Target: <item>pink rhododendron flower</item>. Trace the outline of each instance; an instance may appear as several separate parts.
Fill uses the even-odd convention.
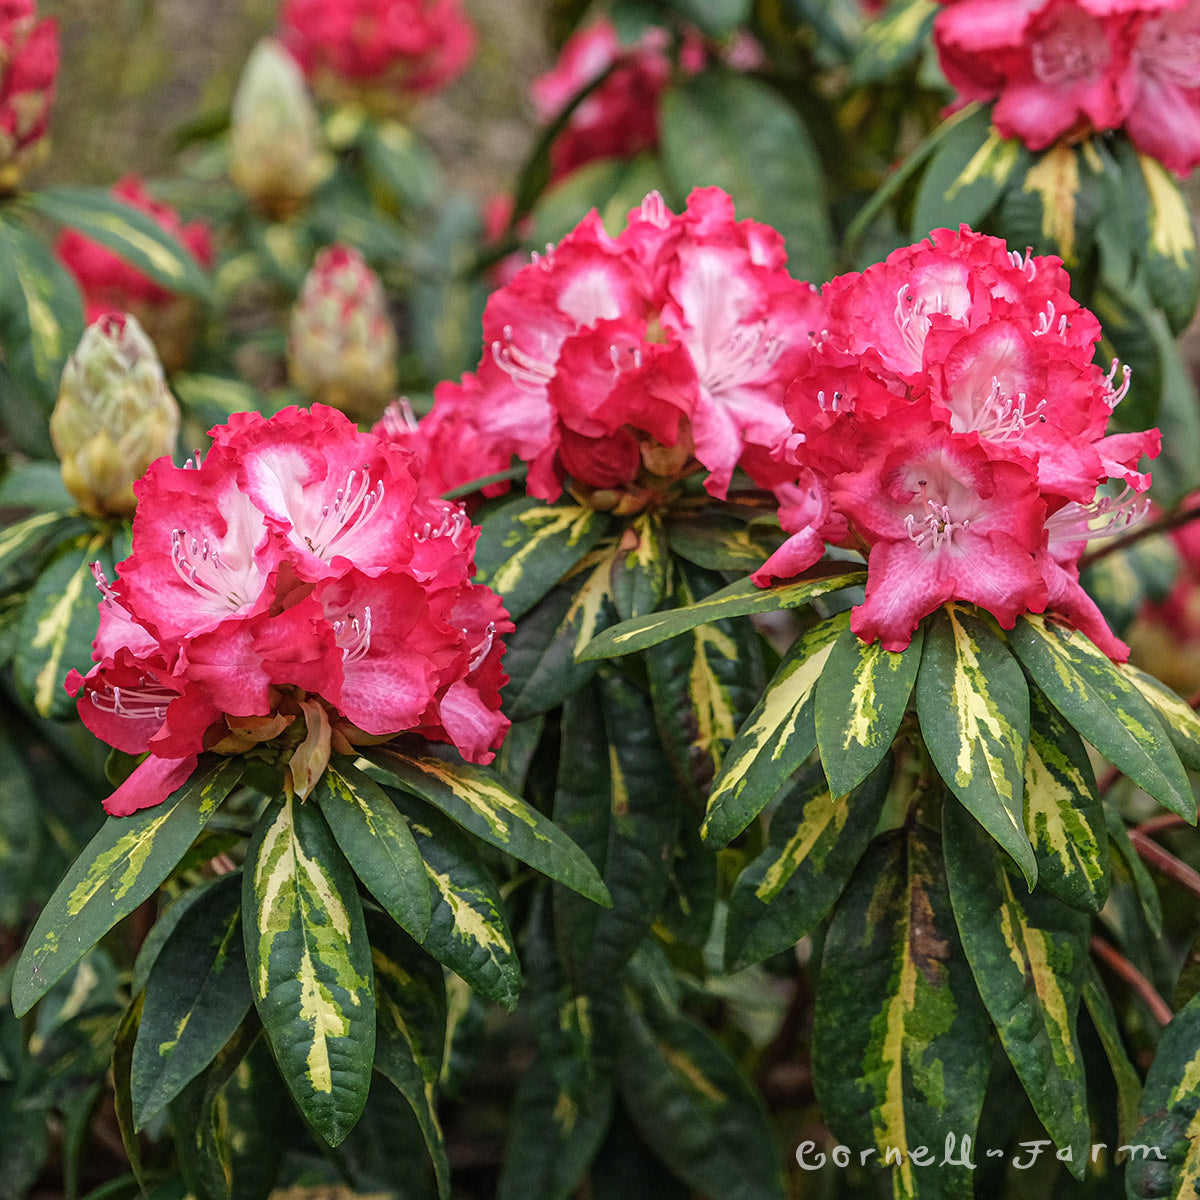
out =
[[[11,191],[18,185],[30,152],[46,134],[59,62],[58,24],[54,19],[37,20],[36,0],[1,0],[0,5],[0,191]]]
[[[851,616],[854,631],[892,651],[906,647],[920,620],[950,599],[979,604],[1010,629],[1020,613],[1050,611],[1082,631],[1115,659],[1128,655],[1079,583],[1078,563],[1089,538],[1141,515],[1137,494],[1150,484],[1137,464],[1159,452],[1159,431],[1108,435],[1109,414],[1128,389],[1128,371],[1103,373],[1092,361],[1099,323],[1070,297],[1068,277],[1057,258],[1010,253],[1002,241],[963,229],[938,231],[865,270],[837,278],[822,288],[816,335],[805,348],[785,401],[794,431],[776,445],[775,458],[793,464],[793,484],[775,487],[787,540],[754,576],[759,584],[797,575],[818,562],[827,541],[858,547],[869,554],[866,599]],[[1122,502],[1096,497],[1110,479],[1126,487]]]
[[[662,504],[682,477],[704,470],[709,492],[724,497],[737,466],[770,487],[795,477],[771,457],[777,443],[793,431],[782,403],[786,381],[795,373],[819,308],[815,289],[788,276],[782,237],[763,224],[736,220],[731,199],[717,188],[693,191],[684,214],[671,214],[656,193],[648,198],[617,237],[609,236],[594,211],[569,235],[491,296],[484,317],[486,353],[475,374],[437,389],[433,411],[409,437],[444,448],[428,457],[444,460],[451,445],[470,452],[475,478],[506,467],[514,455],[530,465],[527,487],[532,494],[553,501],[567,485],[582,501],[629,513]]]
[[[101,738],[126,752],[151,754],[105,805],[117,816],[158,803],[189,774],[200,752],[238,753],[261,744],[286,766],[315,718],[329,726],[331,746],[340,752],[409,731],[452,744],[470,761],[489,762],[509,724],[500,712],[502,635],[513,628],[498,596],[470,581],[476,532],[459,506],[432,497],[421,485],[415,455],[396,443],[358,430],[338,412],[318,405],[311,410],[287,409],[270,419],[244,412],[211,432],[215,444],[205,460],[181,469],[160,458],[138,484],[132,555],[119,566],[117,581],[96,577],[104,596],[92,671],[67,677],[84,723]],[[324,766],[312,773],[307,758],[303,786],[311,788]]]
[[[1183,175],[1200,161],[1200,1],[1190,0],[943,0],[933,31],[943,70],[963,101],[995,101],[993,121],[1003,136],[1019,138],[1033,150],[1044,149],[1062,137],[1082,137],[1094,131],[1124,128],[1138,148]]]
[[[195,304],[190,298],[173,294],[100,243],[75,230],[66,230],[59,236],[55,249],[57,257],[76,279],[84,299],[86,320],[90,325],[104,316],[132,313],[147,332],[168,372],[180,368],[186,360],[194,336]],[[175,209],[152,198],[140,176],[128,175],[119,180],[110,191],[115,198],[146,214],[175,239],[207,270],[215,262],[211,230],[201,221],[184,224]]]
[[[412,96],[439,90],[465,68],[475,50],[476,32],[462,11],[460,0],[286,0],[280,15],[281,39],[309,78],[318,94],[337,102],[354,100],[380,115],[401,115]]]

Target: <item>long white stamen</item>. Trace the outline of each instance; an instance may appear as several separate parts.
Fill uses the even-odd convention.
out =
[[[368,471],[365,467],[360,471],[350,470],[345,485],[337,490],[331,503],[322,506],[320,518],[315,527],[305,535],[305,541],[314,554],[323,558],[338,540],[349,533],[356,532],[380,509],[385,492],[382,480],[372,488]]]
[[[336,645],[342,650],[344,664],[361,660],[369,652],[372,630],[372,612],[370,606],[364,606],[361,620],[356,613],[347,613],[345,617],[331,622],[334,632]]]
[[[1127,485],[1117,497],[1099,496],[1087,504],[1069,502],[1048,518],[1046,524],[1049,548],[1054,548],[1111,536],[1126,531],[1146,519],[1151,507],[1151,501],[1135,492]]]
[[[523,350],[514,344],[512,326],[504,326],[502,339],[494,340],[491,345],[491,352],[494,360],[517,384],[531,390],[543,389],[556,372],[554,363]],[[545,339],[543,338],[543,351],[545,348]]]
[[[248,603],[248,597],[243,594],[244,581],[239,571],[224,562],[215,546],[211,545],[207,537],[200,539],[188,535],[183,529],[173,529],[171,536],[171,554],[173,566],[180,579],[205,599],[216,599],[233,611]]]
[[[1110,371],[1103,381],[1106,402],[1110,409],[1114,409],[1127,395],[1130,390],[1132,370],[1128,364],[1121,367],[1118,359],[1114,357],[1111,363]],[[1119,366],[1122,373],[1122,381],[1119,386],[1115,384],[1116,376]]]

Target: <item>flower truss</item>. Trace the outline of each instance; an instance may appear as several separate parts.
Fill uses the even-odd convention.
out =
[[[1138,148],[1183,175],[1200,161],[1200,0],[973,0],[945,0],[935,23],[935,38],[944,72],[963,100],[995,100],[994,123],[1004,136],[1021,138],[1032,150],[1044,149],[1059,138],[1123,127]]]
[[[92,671],[67,677],[85,725],[111,746],[147,757],[105,804],[111,814],[124,815],[158,803],[190,776],[202,751],[265,757],[287,767],[290,787],[303,797],[314,787],[330,754],[406,732],[453,744],[469,761],[489,762],[509,723],[500,712],[502,635],[513,628],[497,596],[470,581],[475,532],[460,507],[426,495],[419,487],[411,453],[356,428],[337,411],[319,406],[311,410],[287,409],[270,419],[248,412],[211,431],[215,442],[207,457],[182,469],[159,458],[138,484],[132,551],[112,583],[96,572],[103,598]]]
[[[438,91],[465,68],[475,50],[476,32],[460,8],[460,0],[286,0],[280,15],[280,38],[294,56],[320,96],[334,100],[355,99],[382,113],[398,116],[407,96]]]
[[[1117,660],[1128,654],[1079,583],[1078,558],[1098,526],[1121,527],[1145,510],[1136,497],[1150,482],[1136,464],[1159,450],[1159,432],[1106,435],[1109,415],[1128,388],[1128,369],[1119,380],[1115,361],[1107,374],[1092,362],[1100,324],[1071,298],[1060,259],[1009,252],[1002,240],[961,229],[935,231],[928,240],[896,251],[884,262],[835,279],[822,290],[823,315],[786,398],[795,433],[781,453],[798,467],[793,484],[779,490],[783,526],[792,536],[755,576],[758,583],[796,575],[817,562],[828,540],[861,547],[869,554],[866,599],[853,613],[852,626],[861,638],[903,650],[921,618],[951,599],[979,604],[1010,629],[1022,612],[1054,611]],[[1111,481],[1123,489],[1119,499],[1097,490]]]
[[[792,429],[783,405],[785,385],[797,369],[819,306],[814,288],[788,275],[783,240],[775,230],[752,221],[736,221],[731,199],[717,188],[693,191],[683,214],[671,214],[656,193],[648,196],[616,238],[606,233],[596,212],[491,296],[484,316],[485,354],[476,372],[436,388],[433,412],[413,431],[394,419],[389,427],[428,459],[438,459],[448,488],[508,467],[513,455],[529,463],[528,492],[553,501],[565,487],[593,507],[627,514],[659,507],[683,477],[705,470],[707,491],[723,498],[739,465],[766,487],[787,477],[769,453]]]
[[[19,181],[28,155],[40,142],[47,130],[60,58],[58,24],[54,19],[38,20],[36,0],[7,0],[0,8],[0,190],[11,190]]]

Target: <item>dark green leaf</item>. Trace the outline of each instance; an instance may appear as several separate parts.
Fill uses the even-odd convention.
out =
[[[890,1162],[893,1195],[904,1200],[970,1196],[970,1175],[964,1167],[942,1164],[936,1156],[952,1133],[960,1147],[967,1136],[974,1140],[989,1072],[988,1025],[958,941],[936,833],[919,823],[878,839],[868,851],[834,912],[826,934],[817,988],[812,1058],[814,1085],[825,1116],[837,1137],[853,1148],[877,1147],[875,1166],[884,1165],[884,1154],[893,1147],[899,1156]],[[911,1154],[921,1146],[933,1151],[924,1165]]]
[[[243,924],[247,961],[255,1002],[283,1078],[306,1119],[330,1145],[337,1145],[355,1124],[367,1100],[375,1041],[375,1008],[369,944],[354,878],[316,807],[290,799],[270,804],[257,823],[247,854],[243,885]]]
[[[1037,878],[1037,862],[1025,828],[1023,816],[1024,775],[1029,733],[1029,691],[1023,672],[989,619],[960,604],[948,604],[929,620],[916,687],[916,698],[921,730],[934,764],[949,788],[1018,864],[1032,887]]]
[[[589,858],[547,818],[508,790],[493,773],[469,764],[456,764],[430,757],[405,755],[377,749],[369,757],[376,766],[391,776],[401,788],[410,791],[442,810],[452,820],[482,840],[501,849],[599,904],[610,904],[607,892]]]
[[[200,902],[191,907],[162,948],[147,979],[144,1004],[131,1064],[132,1106],[137,1130],[142,1128],[209,1064],[241,1024],[252,1003],[240,922],[241,878],[230,875],[218,886],[208,889]]]
[[[1083,1059],[1076,1030],[1077,1015],[1088,963],[1089,917],[1039,890],[1029,895],[1012,874],[980,826],[965,810],[951,804],[943,812],[946,866],[955,916],[964,950],[980,994],[995,1024],[1006,1052],[1046,1130],[1061,1149],[1071,1148],[1070,1172],[1081,1179],[1086,1168],[1090,1138]]]
[[[1112,1002],[1099,976],[1094,963],[1089,963],[1088,975],[1083,986],[1083,999],[1106,1054],[1117,1088],[1118,1133],[1123,1143],[1132,1143],[1136,1134],[1137,1114],[1143,1090],[1141,1079],[1126,1050]]]
[[[38,513],[0,531],[0,589],[5,590],[33,580],[51,550],[86,532],[90,523],[78,516],[61,512]]]
[[[848,795],[832,796],[820,767],[812,766],[788,792],[771,815],[767,847],[741,872],[730,898],[726,938],[726,962],[731,971],[759,962],[792,946],[829,912],[864,854],[880,817],[891,777],[890,755],[861,786]]]
[[[663,162],[678,194],[685,195],[698,186],[717,185],[736,198],[739,218],[751,218],[772,224],[785,237],[792,275],[819,283],[832,275],[832,231],[825,203],[823,174],[809,134],[795,110],[765,83],[723,68],[712,68],[670,86],[662,98],[660,122]]]
[[[720,847],[726,844],[749,824],[816,747],[814,715],[816,687],[837,639],[848,626],[849,614],[842,614],[818,624],[800,637],[788,652],[759,703],[728,750],[720,774],[713,784],[703,831],[706,838]]]
[[[612,598],[621,620],[633,619],[656,610],[667,594],[671,580],[671,560],[661,522],[655,515],[645,514],[634,520],[627,529],[615,554],[612,567]]]
[[[706,510],[693,517],[682,517],[670,521],[667,530],[671,551],[694,564],[707,570],[740,572],[755,571],[778,548],[782,540],[781,530],[768,525],[753,525],[721,510]]]
[[[668,887],[672,847],[679,828],[681,809],[664,762],[647,697],[635,686],[609,670],[602,671],[594,687],[571,698],[564,707],[559,778],[553,809],[556,823],[590,856],[612,896],[612,908],[602,909],[572,893],[555,888],[554,911],[562,955],[572,987],[581,994],[601,988],[617,975],[645,936],[656,917]]]
[[[221,759],[214,763],[202,760],[193,776],[160,805],[121,818],[110,818],[76,860],[39,917],[17,965],[12,984],[13,1005],[20,1016],[29,1010],[106,932],[148,898],[171,871],[239,779],[244,765],[237,760]]]
[[[1085,635],[1028,613],[1020,619],[1008,639],[1028,672],[1057,710],[1105,757],[1167,808],[1194,822],[1197,814],[1196,800],[1176,752],[1149,703],[1138,689]]]
[[[332,761],[317,784],[314,796],[337,843],[361,881],[393,919],[418,940],[425,938],[430,918],[430,894],[424,866],[408,824],[380,786],[346,760],[339,759]]]

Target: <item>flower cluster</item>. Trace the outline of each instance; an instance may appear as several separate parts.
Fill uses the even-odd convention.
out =
[[[105,246],[75,230],[65,230],[56,243],[56,255],[76,280],[84,297],[86,322],[93,323],[103,316],[132,313],[148,333],[168,371],[176,370],[186,362],[193,338],[196,309],[190,298],[174,295]],[[152,198],[140,177],[129,175],[118,181],[111,190],[113,197],[152,217],[164,231],[176,238],[204,268],[211,268],[214,260],[213,236],[207,225],[199,221],[184,225],[177,210]]]
[[[66,682],[87,728],[119,750],[150,755],[105,804],[117,816],[158,803],[189,776],[201,751],[260,754],[287,766],[291,784],[301,796],[312,789],[330,752],[408,732],[453,744],[470,761],[489,762],[509,724],[500,712],[502,634],[513,629],[497,595],[469,581],[476,533],[460,507],[423,494],[407,451],[358,430],[334,409],[286,410],[269,419],[248,412],[211,431],[215,444],[205,459],[185,469],[159,458],[138,484],[132,555],[120,565],[115,583],[96,573],[104,597],[92,669],[85,678],[73,671]]]
[[[1009,252],[1002,241],[963,229],[934,231],[929,240],[895,251],[884,262],[834,280],[821,291],[823,309],[804,362],[788,390],[787,407],[797,432],[782,453],[796,464],[795,482],[780,490],[782,524],[792,536],[755,576],[758,583],[797,574],[819,560],[827,539],[869,549],[866,601],[851,616],[856,633],[893,651],[905,648],[921,618],[951,599],[980,604],[1009,629],[1022,612],[1054,610],[1115,658],[1128,653],[1079,584],[1078,560],[1089,537],[1132,520],[1144,506],[1136,498],[1150,480],[1136,468],[1140,457],[1158,453],[1159,431],[1105,436],[1110,413],[1128,388],[1128,371],[1119,379],[1115,362],[1107,376],[1092,360],[1101,329],[1093,315],[1073,301],[1060,259]],[[1125,491],[1116,498],[1097,491],[1111,480]]]
[[[1183,175],[1200,161],[1200,0],[1019,0],[940,0],[945,6],[935,21],[935,39],[944,73],[964,101],[996,101],[993,117],[997,129],[1006,137],[1018,137],[1036,151],[1063,137],[1123,127],[1138,148]]]
[[[769,452],[792,428],[782,405],[786,382],[794,373],[818,304],[815,290],[788,275],[783,240],[775,230],[752,221],[735,221],[732,200],[717,188],[693,191],[683,215],[670,214],[656,193],[647,198],[618,237],[607,235],[596,212],[491,296],[484,315],[485,354],[476,373],[436,388],[434,410],[406,440],[423,445],[422,457],[438,457],[448,487],[506,468],[514,455],[529,463],[528,491],[550,501],[559,496],[567,479],[574,495],[598,508],[630,513],[659,505],[683,477],[705,468],[709,493],[724,497],[737,466],[768,487],[782,478]]]
[[[0,0],[0,191],[12,191],[19,183],[29,152],[46,134],[59,62],[58,26],[54,19],[37,20],[36,0]]]
[[[475,49],[475,31],[461,10],[460,0],[287,0],[280,14],[281,39],[294,56],[320,96],[334,102],[354,101],[380,116],[402,116],[410,96],[438,90],[464,70]]]

